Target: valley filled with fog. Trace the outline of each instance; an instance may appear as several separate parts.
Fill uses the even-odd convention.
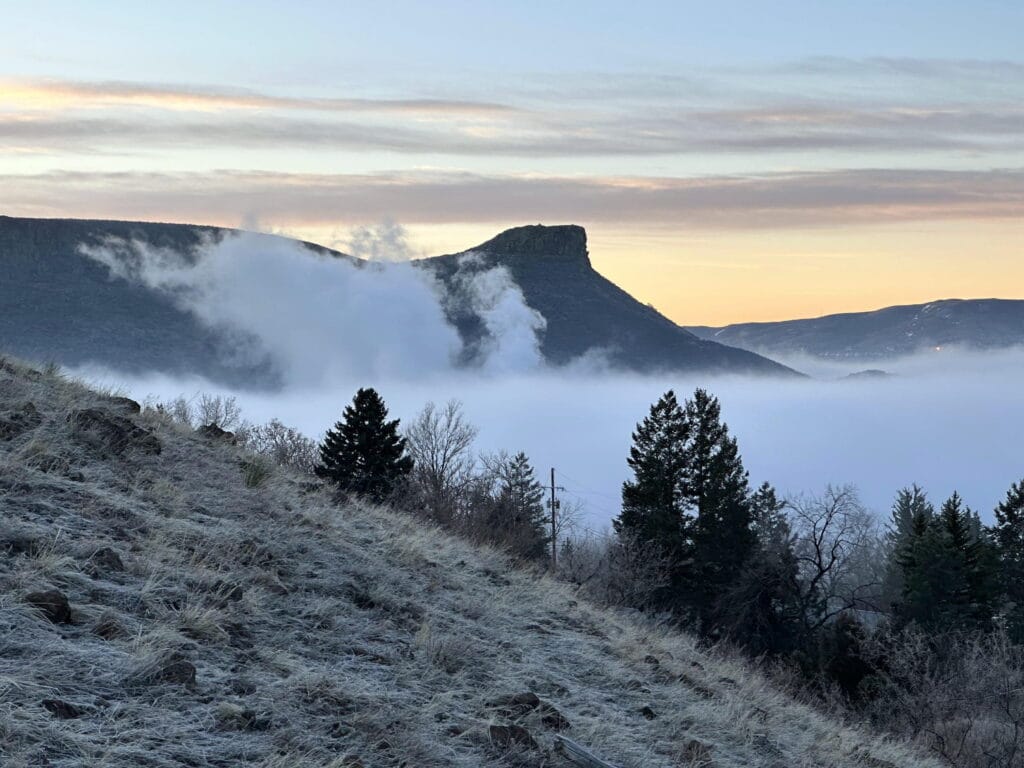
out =
[[[462,401],[467,420],[478,427],[477,451],[526,451],[542,478],[554,466],[566,501],[580,506],[583,526],[601,531],[617,513],[632,429],[662,392],[673,388],[682,399],[700,386],[717,395],[755,486],[766,479],[787,496],[821,491],[826,484],[855,484],[868,507],[884,517],[898,488],[917,482],[939,501],[956,489],[986,519],[1009,485],[1024,473],[1020,437],[1024,413],[1019,391],[1024,372],[1024,349],[984,353],[944,349],[897,360],[871,362],[893,376],[843,378],[868,366],[803,359],[779,361],[808,374],[808,379],[687,374],[640,375],[608,369],[599,349],[573,365],[555,368],[544,363],[539,342],[546,321],[526,304],[521,293],[502,266],[467,273],[458,301],[470,301],[486,325],[488,343],[476,366],[457,365],[462,341],[445,316],[446,302],[453,301],[427,272],[409,263],[358,264],[317,256],[289,241],[242,236],[209,245],[194,263],[127,242],[87,251],[87,255],[109,267],[112,278],[132,279],[168,294],[203,323],[240,339],[236,353],[266,355],[280,375],[279,390],[230,390],[199,378],[133,374],[84,365],[71,372],[91,382],[119,389],[140,400],[161,401],[207,393],[236,396],[247,421],[264,422],[274,417],[316,439],[333,424],[358,387],[375,386],[396,416],[408,423],[427,402]]]

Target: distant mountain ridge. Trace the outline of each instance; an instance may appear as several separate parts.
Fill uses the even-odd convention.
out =
[[[274,382],[273,363],[233,359],[230,340],[210,329],[177,305],[170,295],[122,278],[112,278],[106,267],[81,253],[81,246],[101,246],[111,239],[140,242],[192,258],[204,244],[236,234],[237,230],[182,224],[111,221],[15,218],[0,216],[0,350],[32,360],[72,365],[96,363],[135,373],[151,371],[199,375],[227,383],[267,386]],[[459,291],[458,271],[504,265],[521,289],[528,305],[545,317],[546,327],[540,337],[541,352],[548,362],[560,366],[589,353],[628,371],[706,371],[794,376],[796,372],[758,355],[699,338],[635,299],[596,272],[590,264],[584,228],[572,225],[552,226],[535,225],[511,229],[466,252],[418,260],[415,264],[432,272],[455,297]],[[470,359],[486,333],[482,320],[468,303],[449,302],[444,309],[464,340]],[[301,243],[313,253],[364,263],[353,257],[310,243]]]
[[[1024,300],[1006,299],[945,299],[924,304],[893,306],[873,311],[837,314],[816,318],[774,322],[734,324],[722,327],[688,326],[688,330],[700,337],[774,357],[806,355],[823,359],[869,361],[907,355],[943,347],[960,347],[979,350],[996,350],[1024,344]]]

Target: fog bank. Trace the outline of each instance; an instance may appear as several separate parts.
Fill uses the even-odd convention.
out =
[[[427,401],[462,400],[468,419],[479,427],[478,449],[527,451],[542,478],[553,465],[567,498],[582,502],[588,527],[601,529],[618,511],[620,485],[628,475],[626,460],[633,428],[663,391],[673,387],[682,398],[700,385],[717,394],[754,484],[768,479],[786,495],[819,490],[825,484],[855,483],[869,506],[884,517],[898,488],[917,482],[938,502],[956,489],[986,519],[1011,483],[1024,477],[1024,403],[1018,391],[1024,372],[1024,351],[1009,353],[960,356],[950,370],[914,360],[902,374],[886,379],[839,381],[785,381],[739,377],[657,376],[540,371],[494,376],[458,372],[415,380],[380,377],[335,381],[327,386],[288,389],[274,394],[236,393],[248,419],[260,422],[275,417],[316,437],[337,420],[358,386],[377,386],[395,415],[408,422]],[[198,380],[176,381],[161,377],[133,379],[96,371],[82,371],[102,383],[120,385],[136,397],[170,398],[182,394],[223,390]]]
[[[396,416],[407,422],[429,401],[462,400],[468,420],[479,427],[478,450],[526,451],[542,478],[554,466],[567,499],[582,502],[588,527],[601,529],[616,515],[632,431],[656,399],[670,387],[682,398],[701,385],[717,395],[755,485],[767,479],[786,495],[818,491],[826,484],[855,483],[869,506],[884,516],[898,488],[918,482],[939,502],[955,489],[986,518],[1011,483],[1024,476],[1024,397],[1024,349],[982,354],[948,349],[870,365],[896,375],[879,378],[841,379],[866,365],[802,360],[784,361],[819,378],[795,381],[731,376],[670,375],[644,376],[611,372],[598,365],[600,350],[564,370],[543,366],[539,343],[545,324],[503,267],[489,267],[473,254],[463,258],[457,278],[443,287],[424,269],[386,259],[394,231],[361,231],[361,249],[386,261],[359,266],[347,260],[317,255],[292,241],[256,235],[233,236],[204,247],[193,260],[133,243],[117,242],[82,252],[107,266],[113,277],[136,281],[172,296],[176,303],[211,328],[250,339],[238,353],[269,356],[285,386],[279,392],[230,392],[208,382],[153,376],[138,378],[85,367],[75,372],[100,384],[119,387],[136,398],[165,400],[204,392],[236,395],[250,422],[277,418],[315,438],[336,421],[358,387],[375,386]],[[451,310],[469,308],[487,333],[472,367],[460,365],[465,343],[447,319]]]

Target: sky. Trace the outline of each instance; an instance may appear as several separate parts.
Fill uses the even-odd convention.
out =
[[[403,224],[416,254],[464,251],[510,226],[539,222],[584,224],[595,268],[681,324],[712,324],[809,316],[954,297],[1024,296],[1024,3],[987,1],[781,2],[340,3],[326,2],[29,3],[0,1],[0,214],[138,219],[244,226],[344,247],[352,229],[385,220]]]

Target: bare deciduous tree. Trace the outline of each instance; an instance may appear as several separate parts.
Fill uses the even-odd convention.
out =
[[[476,463],[471,450],[478,430],[465,420],[460,402],[452,400],[440,409],[433,403],[428,403],[406,430],[407,449],[414,461],[411,483],[427,513],[434,519],[444,524],[451,524],[459,514]]]
[[[854,487],[848,485],[839,488],[828,486],[820,496],[800,497],[787,502],[794,539],[794,551],[799,568],[798,593],[806,633],[812,633],[844,611],[879,612],[879,595],[883,580],[884,559],[878,556],[881,541],[874,518],[862,505]]]

